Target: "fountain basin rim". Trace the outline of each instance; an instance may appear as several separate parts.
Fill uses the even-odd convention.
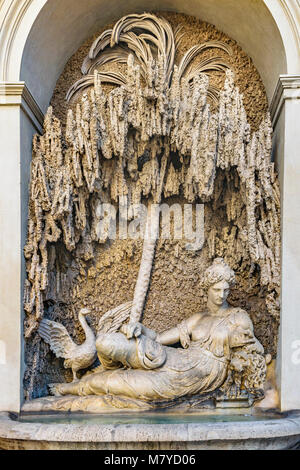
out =
[[[288,416],[278,419],[270,419],[247,422],[229,422],[199,423],[169,424],[93,424],[89,425],[75,424],[49,424],[20,422],[10,413],[0,413],[0,449],[1,447],[1,440],[45,442],[65,442],[121,443],[139,443],[161,442],[196,443],[203,444],[209,441],[219,442],[257,440],[271,440],[283,438],[300,443],[300,410],[286,414]]]

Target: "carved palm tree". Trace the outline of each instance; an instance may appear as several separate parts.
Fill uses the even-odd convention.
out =
[[[123,64],[133,60],[139,67],[142,78],[151,93],[155,87],[163,84],[167,91],[171,87],[173,76],[180,83],[184,81],[193,87],[193,80],[201,74],[212,71],[220,71],[225,72],[229,67],[228,62],[221,57],[217,56],[203,60],[193,65],[194,59],[205,50],[214,48],[225,51],[227,55],[231,54],[231,48],[226,44],[219,41],[210,41],[193,47],[187,51],[177,67],[175,65],[175,56],[178,45],[183,35],[180,26],[174,33],[170,24],[165,19],[146,13],[140,15],[134,14],[126,16],[119,20],[112,29],[104,31],[94,42],[82,66],[83,77],[74,84],[67,93],[67,100],[71,99],[75,94],[95,84],[95,79],[113,85],[124,86],[128,85],[128,77],[118,71],[102,70],[105,65],[114,63]],[[141,318],[150,281],[152,267],[156,249],[156,244],[159,233],[159,215],[152,213],[151,219],[149,206],[148,211],[141,263],[134,294],[130,317],[131,322],[138,322]],[[165,152],[161,162],[155,201],[158,205],[161,201],[168,161],[168,153]],[[208,84],[206,95],[216,102],[220,91]],[[160,80],[155,79],[160,74]]]
[[[24,251],[27,262],[27,279],[25,285],[24,303],[26,312],[26,338],[36,331],[43,315],[45,293],[50,286],[48,245],[62,241],[69,253],[83,243],[85,260],[93,258],[92,241],[103,243],[91,226],[98,217],[93,204],[100,194],[109,194],[113,202],[129,196],[133,204],[140,202],[143,196],[160,204],[163,195],[176,195],[182,190],[186,201],[215,201],[217,208],[220,189],[215,183],[217,168],[227,180],[227,196],[225,201],[228,223],[232,228],[232,247],[228,247],[229,255],[236,252],[240,263],[244,260],[260,267],[260,283],[268,290],[267,307],[271,315],[277,319],[279,314],[278,301],[280,289],[280,202],[277,177],[270,159],[272,130],[269,115],[262,120],[259,130],[251,134],[242,97],[234,83],[233,76],[225,59],[219,56],[201,60],[201,53],[207,49],[220,50],[225,57],[231,53],[230,47],[222,42],[212,41],[192,47],[176,66],[174,57],[183,32],[179,28],[174,32],[166,20],[147,13],[140,15],[129,15],[118,21],[112,30],[105,31],[93,44],[82,68],[83,77],[72,86],[66,98],[72,99],[75,94],[90,88],[76,104],[76,112],[69,108],[65,137],[60,124],[49,107],[44,124],[44,134],[34,138],[29,209],[28,240]],[[114,329],[130,315],[131,321],[140,321],[149,284],[159,227],[158,217],[150,218],[150,203],[146,226],[152,225],[152,237],[145,238],[139,274],[136,284],[133,302],[116,308],[104,316],[106,332]],[[225,86],[220,93],[210,84],[206,71],[226,72]],[[216,255],[215,245],[216,232],[212,231],[208,241],[211,258]],[[182,170],[174,167],[171,156],[176,152],[180,158]],[[233,169],[239,180],[239,193],[229,176]],[[207,98],[218,102],[217,110],[212,113]],[[102,82],[114,86],[113,90],[106,94],[102,88]],[[117,70],[109,69],[117,63]],[[59,285],[59,272],[55,283]],[[138,162],[143,159],[141,170]]]
[[[178,81],[184,79],[191,83],[199,74],[214,71],[220,71],[225,72],[231,65],[223,58],[218,56],[209,58],[201,61],[197,64],[193,64],[194,59],[205,50],[215,48],[223,51],[230,56],[232,52],[230,46],[220,41],[210,41],[194,46],[187,51],[177,67],[175,63],[175,55],[180,41],[184,34],[179,26],[174,33],[170,25],[165,19],[147,13],[139,15],[134,14],[123,17],[115,24],[114,28],[103,32],[94,42],[91,47],[88,55],[83,62],[82,69],[83,78],[77,80],[67,93],[68,102],[77,92],[94,85],[94,72],[96,71],[101,82],[121,86],[127,84],[127,76],[118,71],[101,70],[105,65],[114,63],[127,64],[130,55],[134,55],[134,61],[139,65],[141,74],[149,88],[153,89],[154,73],[154,64],[160,63],[161,71],[163,78],[162,82],[170,88],[173,75],[176,70]],[[209,85],[208,90],[208,96],[217,102],[219,92],[216,87]]]

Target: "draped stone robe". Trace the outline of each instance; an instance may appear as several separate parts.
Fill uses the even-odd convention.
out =
[[[99,395],[108,394],[125,396],[149,401],[159,399],[169,399],[209,392],[213,391],[221,387],[227,376],[232,353],[235,347],[243,348],[252,343],[260,354],[264,353],[263,348],[254,336],[252,323],[247,313],[241,309],[229,308],[222,317],[205,313],[191,338],[183,335],[184,324],[179,325],[179,329],[185,349],[161,345],[154,340],[142,335],[138,338],[129,340],[121,333],[115,333],[107,336],[98,353],[103,366],[108,369],[83,378],[79,383],[76,391],[78,395]],[[136,346],[134,355],[129,357],[120,345],[121,336],[124,344],[128,341],[134,341]],[[193,340],[193,336],[197,336],[197,340]]]

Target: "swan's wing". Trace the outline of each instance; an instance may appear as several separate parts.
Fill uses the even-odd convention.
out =
[[[70,337],[65,327],[59,323],[45,319],[40,322],[40,324],[38,332],[45,342],[49,344],[51,349],[57,357],[68,358],[76,346]]]
[[[112,333],[118,331],[123,324],[129,319],[133,301],[130,301],[119,306],[105,313],[101,318],[98,325],[98,333]]]

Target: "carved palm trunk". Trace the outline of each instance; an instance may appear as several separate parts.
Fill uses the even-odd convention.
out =
[[[146,224],[141,263],[135,289],[133,303],[130,316],[130,322],[140,322],[150,282],[151,273],[155,254],[157,241],[159,234],[159,211],[151,211],[151,206],[149,204]]]
[[[159,210],[152,210],[152,206],[150,202],[148,207],[142,256],[141,263],[135,289],[133,302],[130,317],[130,323],[138,322],[141,320],[147,294],[149,288],[152,268],[156,250],[157,240],[159,236],[160,218],[160,214]],[[160,203],[161,201],[169,154],[169,148],[167,147],[161,162],[161,166],[157,191],[155,195],[155,202]]]

